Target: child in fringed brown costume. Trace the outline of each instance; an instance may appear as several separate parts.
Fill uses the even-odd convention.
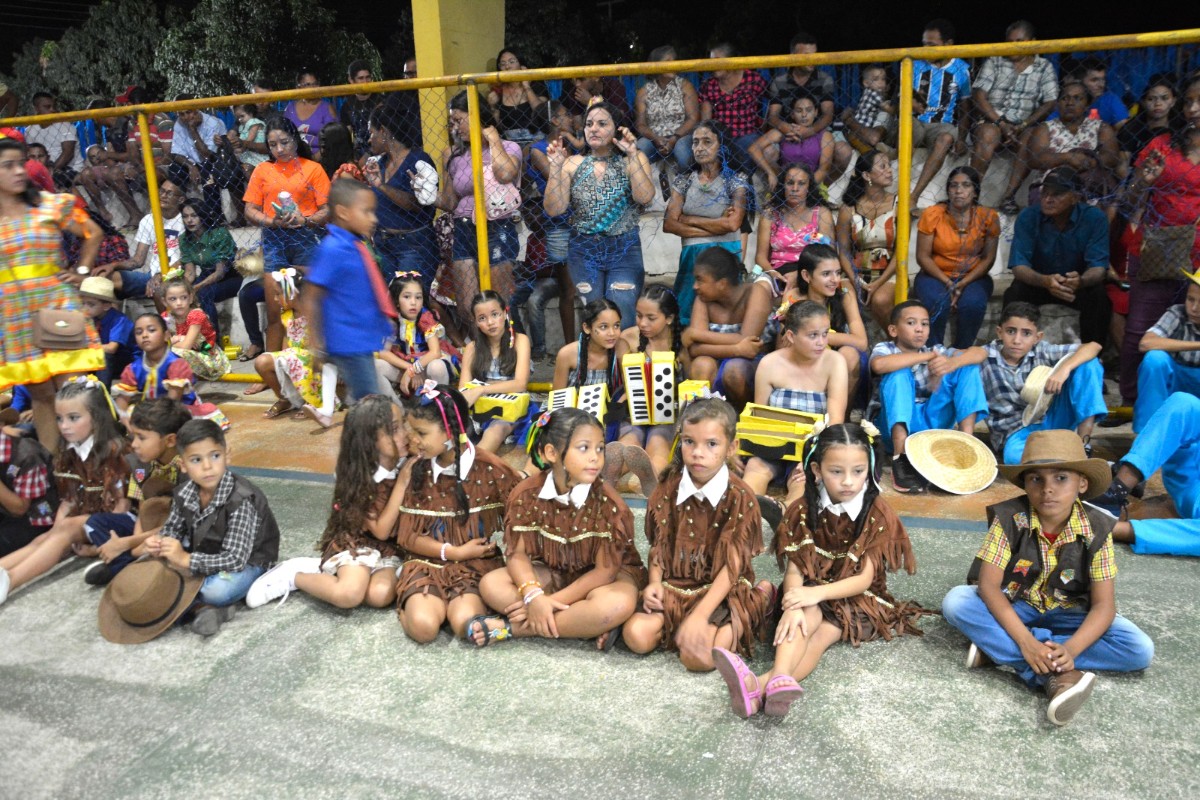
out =
[[[841,639],[854,644],[904,634],[921,634],[914,622],[927,611],[914,602],[897,602],[886,589],[886,572],[902,568],[913,574],[917,565],[904,526],[879,495],[872,473],[881,453],[878,433],[871,435],[859,424],[832,425],[810,438],[805,447],[807,484],[804,496],[789,507],[775,539],[775,552],[785,573],[781,617],[775,633],[776,654],[772,670],[756,677],[736,655],[716,648],[713,655],[729,689],[733,711],[746,718],[763,709],[770,716],[783,716],[803,692],[797,681],[812,673],[825,649]]]
[[[470,418],[466,400],[454,389],[428,381],[414,395],[415,404],[408,411],[409,448],[418,460],[413,464],[410,482],[401,503],[398,541],[406,556],[397,587],[400,621],[409,637],[424,644],[434,639],[447,619],[456,636],[467,636],[468,623],[487,612],[479,590],[481,577],[504,566],[492,538],[505,530],[506,501],[517,482],[516,473],[496,455],[472,447],[466,433]]]
[[[537,418],[530,437],[534,464],[545,471],[520,483],[509,498],[505,540],[507,569],[487,574],[481,584],[481,592],[490,607],[506,615],[482,617],[471,621],[469,632],[478,647],[513,636],[530,637],[596,639],[601,650],[611,650],[622,626],[635,609],[639,589],[646,584],[646,570],[635,547],[633,516],[623,500],[602,478],[605,448],[604,431],[594,417],[582,410],[566,408]]]
[[[298,589],[339,608],[350,609],[364,604],[383,609],[395,603],[397,576],[402,560],[395,533],[409,473],[402,470],[407,451],[403,409],[383,395],[371,395],[354,406],[346,416],[340,442],[332,507],[323,536],[316,546],[321,557],[297,557],[286,560],[256,579],[245,599],[251,609]]]
[[[677,652],[688,670],[708,671],[713,669],[712,649],[718,646],[747,657],[753,655],[754,641],[760,639],[776,590],[767,580],[756,585],[751,559],[763,549],[761,518],[754,492],[738,477],[730,473],[728,462],[737,452],[736,413],[723,399],[714,397],[691,402],[681,416],[678,439],[673,458],[647,505],[646,534],[651,543],[648,584],[643,593],[644,612],[635,613],[622,629],[626,645],[635,652],[647,653],[662,645]]]

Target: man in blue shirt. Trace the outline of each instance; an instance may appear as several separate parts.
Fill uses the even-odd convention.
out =
[[[1013,273],[1013,282],[1002,298],[1004,307],[1019,300],[1037,305],[1060,304],[1080,311],[1080,333],[1083,341],[1106,345],[1111,315],[1111,304],[1103,284],[1110,265],[1108,224],[1105,214],[1099,209],[1079,203],[1081,186],[1077,173],[1069,167],[1058,167],[1045,174],[1039,206],[1026,208],[1017,216],[1009,258],[1009,267]]]
[[[911,209],[917,209],[920,196],[940,169],[952,147],[959,156],[965,152],[966,126],[967,115],[961,112],[960,103],[971,98],[970,68],[962,59],[952,58],[934,62],[919,59],[913,64],[914,114],[912,133],[912,148],[927,148],[927,157],[911,195]],[[948,20],[936,19],[925,25],[922,40],[923,47],[935,47],[954,44],[954,27]]]

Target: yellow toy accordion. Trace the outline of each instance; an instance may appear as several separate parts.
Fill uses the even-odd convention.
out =
[[[593,384],[578,388],[570,387],[551,391],[548,396],[546,410],[552,412],[561,408],[577,408],[586,411],[594,416],[604,425],[607,412],[607,406],[610,398],[607,384]]]
[[[677,407],[676,394],[675,356],[674,352],[664,351],[651,354],[631,353],[622,357],[622,369],[631,424],[639,426],[660,425],[673,425],[676,420]]]
[[[824,419],[823,415],[778,408],[751,403],[746,405],[737,423],[737,432],[740,444],[739,454],[746,456],[757,456],[769,461],[803,461],[803,446],[816,424]]]
[[[527,393],[516,393],[512,394],[482,394],[472,407],[472,415],[477,422],[484,422],[496,419],[508,422],[518,422],[528,414],[531,396]],[[463,388],[475,388],[486,387],[485,383],[473,381],[466,384]]]

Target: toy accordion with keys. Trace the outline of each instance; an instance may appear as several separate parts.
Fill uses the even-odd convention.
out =
[[[811,434],[816,423],[825,418],[820,415],[766,406],[751,403],[746,406],[738,420],[737,433],[740,443],[739,454],[747,456],[757,456],[769,461],[803,461],[803,445]]]
[[[593,384],[578,388],[570,387],[551,391],[548,396],[546,410],[552,412],[561,408],[577,408],[586,411],[594,416],[604,425],[607,412],[607,405],[610,398],[607,384]]]
[[[528,414],[530,402],[530,397],[528,393],[515,393],[513,394],[486,394],[481,396],[472,407],[472,416],[479,422],[484,422],[495,419],[516,423]],[[485,383],[473,381],[466,384],[463,388],[473,388],[486,387]]]
[[[676,398],[675,353],[667,351],[650,354],[630,353],[622,357],[622,369],[631,424],[641,426],[675,424],[677,407]]]

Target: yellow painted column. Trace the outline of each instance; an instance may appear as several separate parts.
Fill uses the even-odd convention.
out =
[[[151,142],[148,119],[145,112],[138,112],[137,121],[141,138],[142,157],[144,163],[148,197],[153,220],[161,273],[165,274],[170,268],[168,257],[159,192],[158,180]]]
[[[911,58],[903,58],[900,67],[900,100],[898,112],[899,127],[897,148],[898,152],[898,195],[895,258],[896,262],[895,303],[907,301],[909,288],[908,258],[911,223],[910,203],[912,160],[912,137],[913,63]]]
[[[504,0],[412,0],[415,52],[419,77],[436,77],[486,71],[496,68],[492,60],[504,45]],[[419,91],[424,149],[437,159],[447,143],[448,102],[460,89],[449,87]]]
[[[472,166],[476,228],[477,252],[477,265],[479,276],[479,284],[481,291],[491,289],[490,270],[490,253],[484,193],[483,164],[482,158],[483,148],[479,95],[472,84],[468,89],[468,105],[470,128],[470,150]]]

